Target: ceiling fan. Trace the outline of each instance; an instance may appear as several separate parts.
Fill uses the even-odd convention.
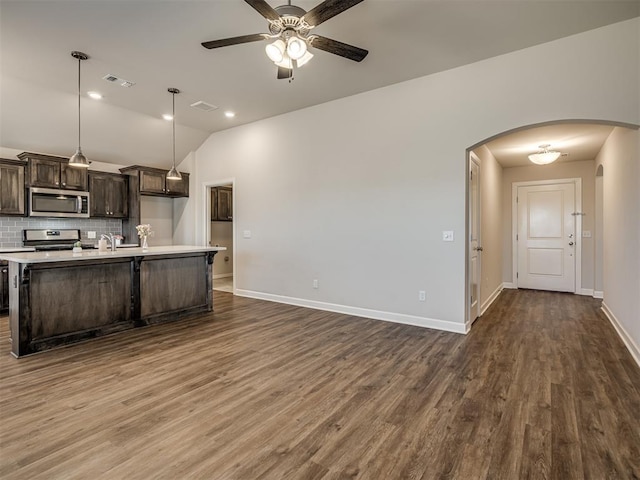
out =
[[[283,5],[273,8],[263,0],[244,0],[269,22],[269,33],[253,34],[205,42],[201,45],[209,49],[264,40],[275,40],[265,47],[267,55],[278,67],[277,78],[293,80],[293,68],[300,67],[308,62],[313,56],[308,50],[310,46],[358,62],[362,61],[368,54],[367,50],[332,39],[311,33],[315,27],[363,1],[364,0],[325,0],[308,12],[298,6],[292,5],[290,0],[287,5]]]

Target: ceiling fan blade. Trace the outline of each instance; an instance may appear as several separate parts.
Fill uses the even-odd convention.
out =
[[[325,0],[304,15],[303,18],[309,25],[314,27],[337,15],[363,1],[364,0]]]
[[[252,34],[242,36],[234,37],[218,40],[203,42],[202,46],[208,49],[218,48],[233,45],[246,43],[264,40],[267,36],[264,34]]]
[[[367,50],[331,39],[326,37],[315,35],[311,35],[309,39],[311,46],[330,53],[344,57],[357,62],[362,61],[367,56],[368,52]]]
[[[257,11],[264,17],[268,20],[272,21],[276,21],[280,19],[280,15],[268,4],[267,4],[265,0],[244,0]]]
[[[290,69],[282,67],[278,67],[277,75],[277,79],[287,79],[292,77],[292,69]]]

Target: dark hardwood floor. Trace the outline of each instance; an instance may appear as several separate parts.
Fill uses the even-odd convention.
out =
[[[640,370],[599,308],[598,300],[560,293],[506,290],[466,336],[248,299],[216,292],[216,314],[127,332],[17,360],[10,356],[6,316],[0,320],[0,478],[7,479],[374,479],[640,479]]]

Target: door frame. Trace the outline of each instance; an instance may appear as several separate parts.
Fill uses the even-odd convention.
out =
[[[476,164],[478,172],[477,185],[478,189],[477,200],[477,237],[477,242],[478,246],[482,246],[482,235],[481,182],[481,162],[478,156],[474,152],[470,152],[467,169],[467,189],[468,193],[467,204],[467,224],[466,247],[467,251],[466,255],[467,267],[467,320],[471,324],[481,316],[482,310],[481,294],[482,264],[482,254],[477,252],[477,269],[476,276],[478,297],[476,302],[477,304],[477,315],[472,321],[471,302],[471,292],[473,279],[472,277],[470,257],[471,238],[471,223],[473,218],[470,206],[472,198],[470,188],[470,179],[471,165]]]
[[[236,247],[237,243],[236,232],[236,192],[235,179],[233,176],[232,178],[208,182],[203,182],[202,186],[203,197],[205,201],[203,224],[207,226],[204,230],[204,244],[209,247],[211,240],[211,188],[214,187],[227,186],[231,185],[232,189],[232,235],[233,251],[232,256],[233,266],[232,270],[233,280],[233,293],[235,296],[236,288]]]
[[[584,214],[582,211],[582,178],[563,178],[556,179],[514,182],[512,184],[512,248],[512,284],[518,289],[518,243],[517,239],[518,227],[518,206],[517,201],[518,187],[547,185],[573,183],[575,191],[575,222],[575,264],[574,273],[575,277],[574,288],[574,294],[581,294],[582,288],[581,276],[582,244],[582,217]]]

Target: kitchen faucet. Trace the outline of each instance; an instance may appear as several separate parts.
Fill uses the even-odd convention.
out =
[[[111,251],[115,252],[116,250],[116,243],[115,239],[114,234],[110,233],[106,234],[102,234],[100,239],[104,239],[110,242]]]

